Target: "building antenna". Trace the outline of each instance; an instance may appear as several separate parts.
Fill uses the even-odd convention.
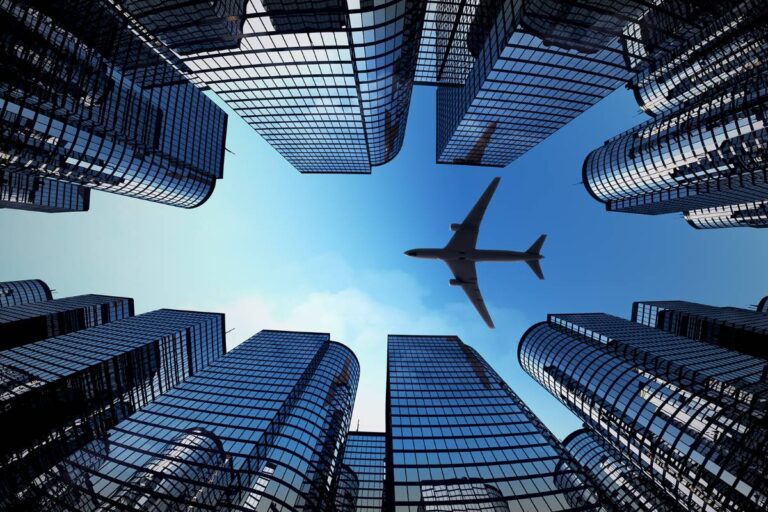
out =
[[[357,422],[356,431],[359,431],[359,427],[360,419],[358,418]]]

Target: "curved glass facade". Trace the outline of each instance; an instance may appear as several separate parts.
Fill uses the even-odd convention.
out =
[[[185,9],[166,2],[144,0],[126,2],[126,8],[141,23],[177,52],[186,66],[232,108],[299,171],[318,173],[369,173],[372,166],[384,164],[399,152],[403,139],[414,77],[421,26],[424,18],[425,0],[363,0],[359,2],[281,0],[230,2],[212,2],[218,10],[207,15],[198,10]],[[196,41],[182,40],[181,29],[193,25],[221,31],[223,37],[210,37]],[[156,30],[159,18],[163,20],[164,30]],[[227,20],[237,20],[227,29]]]
[[[684,510],[709,511],[761,510],[768,505],[767,454],[768,433],[764,423],[768,386],[766,382],[766,361],[681,337],[606,315],[551,315],[547,322],[532,326],[521,339],[518,355],[522,368],[581,418],[584,422],[650,478],[655,484],[673,497]]]
[[[88,328],[133,316],[134,308],[133,299],[98,295],[85,295],[0,308],[0,350],[6,349]]]
[[[0,82],[0,166],[7,176],[13,173],[62,182],[188,208],[198,206],[210,196],[217,179],[222,177],[226,114],[190,82],[181,63],[111,3],[95,0],[71,0],[56,2],[2,0],[0,8],[5,24],[5,38],[0,46],[3,73]],[[30,202],[28,198],[18,206],[26,209]]]
[[[768,227],[768,201],[760,201],[685,211],[684,216],[685,220],[693,227],[697,229],[709,229],[731,227],[740,227],[763,228]]]
[[[610,503],[614,510],[632,512],[683,512],[675,502],[667,495],[653,484],[641,471],[626,460],[612,447],[591,430],[585,428],[573,432],[563,440],[564,448],[599,491],[602,499]]]
[[[48,285],[41,280],[23,280],[19,281],[0,282],[0,307],[13,306],[23,304],[38,302],[47,301],[52,299],[52,294]]]
[[[124,502],[141,499],[144,510],[177,510],[189,507],[199,510],[234,510],[266,512],[331,510],[334,502],[333,484],[339,471],[340,453],[348,429],[359,373],[358,361],[349,349],[330,340],[327,334],[274,331],[262,331],[111,429],[108,438],[110,449],[104,464],[89,473],[90,486],[78,488],[67,496],[79,496],[75,501],[53,499],[56,509],[87,511],[110,509]]]
[[[681,107],[686,102],[695,101],[699,96],[717,88],[733,86],[732,82],[761,68],[768,50],[766,23],[767,8],[765,2],[748,0],[739,2],[729,1],[722,2],[722,14],[694,38],[690,38],[673,52],[665,52],[663,59],[654,59],[654,66],[643,66],[632,79],[630,85],[642,109],[653,116]]]
[[[48,472],[52,467],[86,444],[105,435],[108,429],[220,357],[224,350],[223,314],[160,310],[25,345],[0,352],[0,419],[5,427],[0,443],[0,477],[5,505],[50,491],[53,495],[74,496],[62,490],[68,483],[51,481],[55,473],[65,479],[72,471]],[[36,510],[30,503],[22,510]]]
[[[764,359],[768,359],[768,318],[758,312],[734,307],[719,307],[681,301],[643,301],[633,303],[632,314],[632,321],[678,335],[730,349]]]
[[[62,182],[37,176],[33,176],[0,169],[0,208],[10,208],[51,213],[89,211],[90,202],[90,189],[71,183]]]
[[[387,414],[388,463],[385,493],[385,510],[408,512],[459,510],[507,511],[528,510],[600,510],[591,488],[581,483],[582,475],[567,479],[576,470],[560,467],[565,455],[558,441],[482,358],[478,353],[454,336],[392,336],[388,338]],[[576,493],[584,494],[586,501],[577,507],[570,503],[568,496]]]

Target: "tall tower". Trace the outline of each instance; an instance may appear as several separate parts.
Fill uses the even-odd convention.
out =
[[[193,509],[200,510],[234,510],[262,512],[331,510],[334,502],[333,484],[340,469],[341,449],[348,430],[359,374],[359,366],[353,353],[341,344],[331,341],[327,334],[277,331],[262,331],[163,395],[110,430],[106,439],[110,448],[101,467],[85,470],[92,486],[61,496],[49,495],[47,504],[55,509],[63,505],[82,511],[102,510],[113,506],[118,509],[140,503],[144,510]],[[51,472],[55,476],[75,462],[66,461]],[[91,448],[87,447],[72,456],[80,456]]]
[[[732,307],[719,307],[682,301],[642,301],[633,303],[631,320],[666,332],[717,345],[768,360],[768,316],[755,311]]]
[[[30,303],[52,300],[52,292],[48,285],[42,280],[37,279],[35,280],[26,280],[20,281],[0,282],[0,307],[4,307]]]
[[[129,317],[134,315],[133,299],[98,295],[77,296],[0,308],[0,350],[6,349],[92,327]]]
[[[336,487],[336,504],[337,512],[379,512],[383,511],[384,491],[384,482],[386,474],[386,434],[382,432],[363,432],[355,431],[349,433],[344,446],[343,465],[345,470],[340,473]]]
[[[767,133],[764,123],[768,110],[768,78],[766,33],[768,6],[759,0],[731,0],[722,2],[681,2],[664,2],[670,13],[658,12],[652,20],[656,25],[679,24],[689,27],[676,37],[665,39],[646,34],[641,23],[631,28],[635,39],[627,39],[628,61],[644,61],[629,82],[640,107],[654,118],[610,140],[587,156],[583,168],[583,182],[589,193],[611,211],[656,215],[681,211],[690,225],[699,229],[730,227],[768,227],[768,175],[765,170]],[[696,24],[674,21],[688,18],[696,9],[705,12]]]
[[[5,426],[0,444],[2,495],[6,506],[19,500],[23,510],[34,509],[34,503],[40,503],[40,493],[70,495],[63,481],[53,485],[53,467],[71,456],[78,460],[103,460],[106,447],[104,438],[108,430],[164,393],[218,359],[224,353],[224,320],[221,314],[160,310],[0,351],[0,420]],[[59,471],[59,476],[65,480],[73,476],[71,471]],[[89,453],[73,453],[89,445]]]
[[[762,510],[768,505],[768,431],[764,422],[768,403],[768,361],[714,345],[686,338],[613,316],[598,314],[549,314],[548,321],[532,326],[522,337],[517,351],[522,368],[583,420],[586,425],[612,446],[685,510],[743,511]]]
[[[387,470],[385,494],[387,511],[433,511],[466,509],[494,512],[502,510],[601,510],[592,488],[583,484],[584,476],[570,465],[563,465],[568,459],[558,441],[476,351],[454,336],[410,336],[390,335],[388,339],[387,394]]]
[[[426,0],[364,0],[357,2],[334,0],[255,0],[210,2],[211,7],[191,9],[186,1],[132,0],[123,3],[126,10],[145,28],[165,43],[199,79],[225,101],[276,150],[302,173],[371,173],[371,167],[386,163],[398,153],[402,145],[413,83],[420,34]],[[217,33],[192,35],[191,27]]]
[[[577,465],[595,486],[598,490],[602,501],[612,506],[614,510],[632,512],[684,512],[665,492],[659,490],[647,476],[629,462],[609,444],[588,428],[583,428],[572,433],[563,440],[563,446]]]
[[[99,0],[26,1],[4,0],[0,3],[4,35],[0,48],[0,206],[51,212],[88,210],[90,188],[188,208],[202,204],[212,193],[216,180],[222,177],[227,115],[192,84],[185,65],[125,13],[118,3]]]

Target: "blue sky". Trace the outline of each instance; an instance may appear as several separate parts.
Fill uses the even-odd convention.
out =
[[[354,349],[360,359],[362,374],[353,424],[367,430],[384,429],[386,334],[456,334],[477,349],[560,438],[579,426],[579,421],[520,369],[515,354],[521,334],[533,323],[545,320],[547,312],[606,312],[628,317],[633,299],[683,299],[719,305],[749,306],[768,292],[765,270],[768,242],[765,231],[745,229],[694,231],[677,215],[650,217],[608,213],[579,185],[583,157],[609,137],[644,120],[630,94],[618,91],[503,170],[435,165],[435,90],[423,87],[415,89],[403,150],[390,164],[375,168],[371,176],[300,175],[240,119],[230,115],[225,173],[211,199],[197,210],[184,210],[104,193],[94,192],[89,213],[52,215],[1,210],[0,280],[42,278],[57,290],[58,297],[87,293],[102,293],[135,297],[137,313],[164,307],[226,312],[229,348],[263,328],[323,331]],[[503,177],[483,223],[478,247],[524,250],[543,232],[549,235],[543,249],[545,281],[538,281],[525,264],[484,263],[478,267],[481,288],[498,329],[488,331],[459,288],[448,286],[449,271],[442,263],[406,258],[402,251],[415,247],[441,246],[450,238],[449,223],[461,221],[494,175]]]

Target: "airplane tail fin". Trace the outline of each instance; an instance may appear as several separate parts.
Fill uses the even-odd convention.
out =
[[[536,274],[538,278],[543,280],[544,278],[540,264],[539,260],[527,260],[526,262],[534,273]]]
[[[534,242],[526,252],[530,254],[540,255],[540,251],[542,247],[547,235],[543,234]]]

